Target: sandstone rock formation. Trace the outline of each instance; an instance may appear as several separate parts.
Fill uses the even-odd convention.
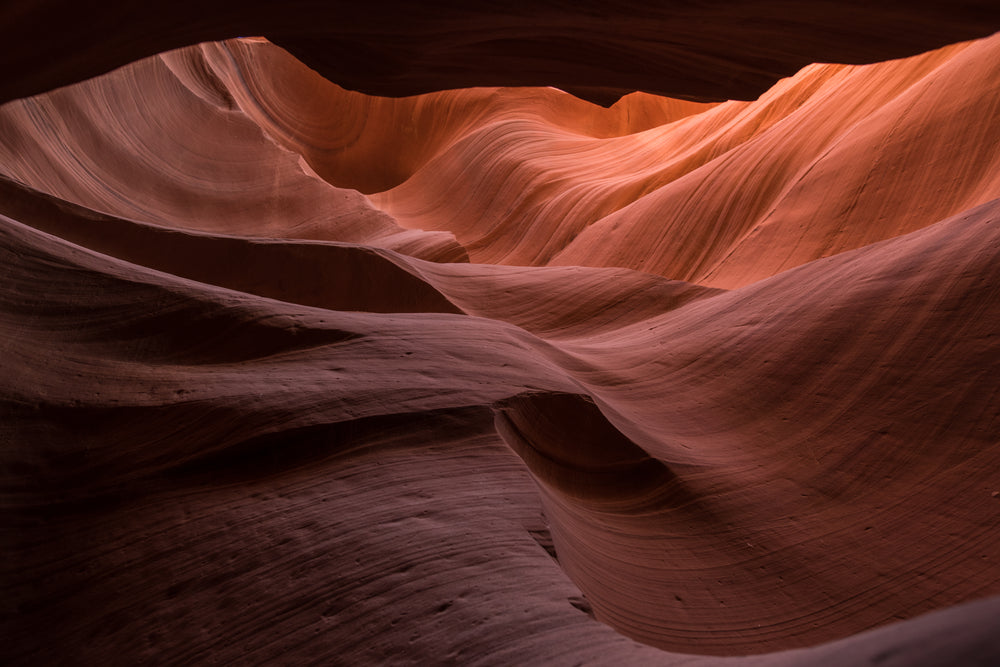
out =
[[[4,661],[13,664],[364,664],[993,665],[1000,655],[1000,237],[1000,33],[990,3],[905,5],[745,3],[693,3],[670,14],[678,32],[664,36],[665,9],[537,6],[533,14],[498,16],[470,6],[437,15],[411,6],[289,4],[202,2],[203,22],[183,3],[123,15],[113,3],[84,18],[120,28],[105,40],[64,30],[30,50],[32,35],[66,7],[54,2],[1,10],[10,45],[0,118],[0,423]]]

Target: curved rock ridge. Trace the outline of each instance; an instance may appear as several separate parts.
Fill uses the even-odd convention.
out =
[[[848,619],[882,623],[875,616],[932,605],[939,592],[925,582],[944,569],[961,578],[985,576],[965,589],[975,595],[1000,584],[991,564],[998,514],[991,475],[998,462],[996,325],[1000,201],[912,234],[807,265],[755,285],[702,300],[643,324],[563,347],[582,363],[576,377],[587,384],[610,421],[649,455],[669,466],[679,482],[663,486],[661,505],[652,509],[638,486],[633,507],[611,511],[548,491],[545,504],[562,562],[605,621],[644,641],[669,648],[720,642],[719,652],[749,652],[779,634],[783,643],[800,634],[820,637]],[[701,613],[718,608],[731,624],[725,633]],[[967,585],[955,581],[952,594]],[[746,596],[731,595],[743,586]]]
[[[201,44],[138,61],[97,79],[0,106],[0,511],[6,530],[0,580],[5,658],[13,664],[331,664],[992,665],[1000,660],[995,621],[1000,603],[1000,214],[1000,38],[995,36],[872,66],[810,65],[751,102],[704,104],[634,94],[605,109],[551,88],[454,89],[416,97],[376,98],[338,88],[262,37]],[[749,4],[731,3],[726,14],[702,2],[675,11],[685,19],[726,17],[681,86],[759,86],[805,53],[845,52],[867,61],[986,28],[989,8],[942,15],[928,2],[905,14],[892,3],[809,47],[814,31],[730,61],[732,47],[774,28],[727,27]],[[395,94],[437,87],[433,58],[469,54],[447,81],[488,81],[475,58],[511,52],[492,30],[465,32],[476,5],[448,19],[418,18],[404,7],[372,38],[362,20],[377,4],[358,8],[354,36],[287,31],[289,44],[345,76],[352,72]],[[538,46],[553,38],[543,19],[527,38],[509,33],[537,77],[558,71],[597,98],[635,85],[571,50],[564,65]],[[51,76],[69,80],[128,53],[114,39]],[[663,55],[651,21],[620,61]],[[407,17],[417,23],[379,62],[362,63]],[[204,24],[161,34],[167,43],[220,29],[210,2]],[[570,28],[576,41],[610,17],[597,8]],[[847,3],[819,3],[810,17],[858,17]],[[879,44],[860,39],[892,17],[906,25]],[[57,5],[42,3],[7,15],[29,24]],[[625,47],[609,37],[591,57]],[[787,7],[790,27],[810,18]],[[398,78],[423,63],[429,76]],[[250,4],[245,27],[266,11]],[[48,80],[38,68],[20,86]],[[683,34],[669,48],[689,53]]]
[[[631,267],[673,279],[726,288],[744,285],[812,260],[915,230],[1000,195],[997,167],[1000,37],[969,45],[959,45],[912,59],[862,67],[810,66],[752,103],[727,103],[663,126],[623,137],[598,140],[569,133],[524,117],[482,126],[451,145],[405,183],[371,200],[405,227],[452,231],[477,262]]]
[[[586,267],[557,267],[546,269],[463,264],[440,265],[375,247],[339,242],[282,240],[196,232],[117,218],[60,200],[0,177],[0,212],[24,224],[119,259],[194,280],[288,302],[336,310],[394,313],[407,312],[467,313],[510,322],[545,337],[564,338],[592,334],[649,318],[719,291],[624,269],[598,269]],[[572,298],[585,287],[589,295],[585,303]]]
[[[712,106],[634,92],[605,110],[554,88],[474,88],[401,98],[373,97],[344,90],[310,69],[283,50],[260,38],[204,44],[160,56],[191,88],[236,105],[282,145],[303,156],[314,171],[332,184],[371,193],[387,190],[407,180],[440,151],[480,126],[526,117],[588,137],[605,138],[640,132],[704,110]]]
[[[192,280],[295,303],[335,310],[380,312],[461,312],[439,292],[409,273],[400,257],[378,248],[347,243],[260,238],[197,232],[118,218],[60,200],[0,177],[0,212],[30,226],[107,255]]]
[[[997,108],[1000,104],[1000,37],[957,45],[910,59],[860,67],[815,65],[782,82],[755,102],[709,106],[636,97],[604,110],[553,90],[470,90],[401,99],[370,98],[335,87],[264,40],[237,40],[164,54],[74,89],[4,106],[0,118],[4,132],[20,138],[0,153],[5,174],[32,187],[114,215],[214,232],[238,223],[243,234],[359,242],[434,260],[520,265],[582,265],[632,268],[671,279],[724,288],[741,286],[813,260],[918,229],[1000,195]],[[138,122],[107,125],[106,114]]]
[[[314,309],[187,281],[82,249],[6,219],[4,331],[18,383],[5,387],[4,405],[12,446],[5,451],[5,511],[19,518],[29,539],[14,553],[25,560],[40,546],[31,516],[79,523],[80,506],[106,518],[149,503],[150,489],[193,494],[185,505],[195,518],[173,523],[172,531],[215,530],[197,518],[199,497],[221,487],[231,495],[212,512],[267,512],[269,495],[254,506],[234,488],[315,478],[314,461],[339,460],[363,480],[364,451],[377,457],[395,423],[407,433],[406,457],[424,494],[446,494],[452,484],[422,462],[423,447],[450,433],[467,447],[488,442],[474,406],[496,405],[546,460],[591,474],[545,473],[505,427],[500,430],[543,484],[543,501],[560,563],[584,590],[596,616],[629,634],[663,647],[729,653],[806,643],[963,599],[996,589],[996,506],[987,486],[1000,454],[983,415],[996,400],[996,362],[989,333],[995,310],[1000,202],[916,234],[806,267],[746,290],[722,294],[665,315],[652,326],[630,326],[558,349],[498,322],[450,315],[379,315]],[[191,582],[132,594],[132,603],[151,612],[108,633],[83,615],[64,632],[98,634],[103,642],[144,651],[137,635],[173,626],[166,603],[187,588],[184,616],[197,619],[197,569]],[[60,587],[84,585],[88,598],[115,605],[85,574],[57,576],[41,596],[31,587],[10,590],[25,622],[53,610],[46,599],[79,599]],[[744,354],[758,337],[772,344],[789,323],[777,377],[764,357]],[[225,591],[273,562],[254,561],[212,572]],[[872,312],[861,294],[890,305],[859,339],[846,314]],[[792,398],[765,390],[797,371],[820,377]],[[145,577],[177,567],[165,551],[154,568],[125,566],[126,577]],[[100,578],[121,562],[87,551]],[[830,346],[849,345],[830,369],[816,339]],[[189,634],[156,648],[180,659]],[[830,396],[828,386],[848,386],[867,370],[855,393]],[[27,641],[14,656],[44,656],[49,651]],[[36,353],[59,349],[60,365],[45,364]],[[920,359],[923,366],[899,384],[908,359]],[[292,586],[266,593],[277,603],[298,589]],[[685,399],[664,413],[661,392]],[[250,629],[271,617],[261,610],[249,616]],[[941,385],[955,391],[954,400],[939,400]],[[895,392],[901,402],[865,398]],[[666,341],[678,351],[665,358],[659,350]],[[480,454],[451,454],[472,465]],[[649,474],[630,475],[631,466],[650,467]],[[420,532],[437,535],[435,519]],[[599,482],[607,465],[618,472]],[[908,323],[912,339],[897,339]],[[166,326],[175,317],[187,330]],[[821,325],[833,317],[840,331]],[[363,512],[347,522],[372,520]],[[816,416],[840,415],[836,424]]]
[[[236,228],[245,235],[370,243],[430,258],[456,262],[466,256],[449,233],[421,233],[403,229],[355,190],[332,187],[317,177],[299,155],[283,149],[225,97],[210,99],[167,65],[169,58],[151,58],[120,69],[111,75],[39,97],[9,103],[0,110],[0,133],[7,139],[0,147],[1,172],[11,179],[51,195],[107,214],[192,230],[222,232]]]

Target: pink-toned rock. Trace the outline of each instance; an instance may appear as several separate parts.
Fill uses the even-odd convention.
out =
[[[126,60],[203,38],[251,34],[278,14],[268,7],[208,2],[202,23],[180,24],[184,5],[127,14],[132,39],[47,41],[3,91],[14,97],[125,64],[108,75],[0,106],[0,511],[4,524],[0,588],[4,659],[12,664],[381,664],[987,665],[1000,661],[1000,514],[994,489],[1000,462],[1000,152],[999,37],[912,53],[989,31],[991,8],[941,11],[927,3],[858,10],[846,1],[788,9],[784,22],[769,21],[777,5],[734,3],[725,15],[705,4],[677,10],[676,42],[637,38],[664,25],[658,10],[551,17],[544,8],[487,21],[474,5],[449,15],[397,7],[370,33],[378,3],[352,8],[354,21],[322,22],[345,7],[292,2],[272,33],[341,84],[394,94],[481,84],[550,83],[604,100],[689,63],[662,86],[694,97],[741,96],[809,60],[911,58],[862,66],[812,64],[751,102],[705,104],[633,93],[605,109],[553,88],[476,88],[381,99],[342,89],[262,37],[199,44],[126,65]],[[2,10],[5,30],[35,26],[61,4]],[[24,64],[27,28],[4,57]],[[879,41],[865,39],[893,20],[899,28]],[[563,59],[553,57],[557,35],[570,41]],[[607,42],[585,39],[603,23]]]

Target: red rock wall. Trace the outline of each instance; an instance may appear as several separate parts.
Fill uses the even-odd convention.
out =
[[[542,10],[534,33],[523,16],[490,24],[470,10],[453,20],[415,19],[410,38],[362,67],[357,60],[403,30],[391,21],[373,38],[358,14],[354,60],[330,64],[347,37],[279,23],[273,33],[341,83],[395,94],[475,83],[551,83],[604,99],[659,79],[670,92],[703,97],[749,96],[808,59],[897,60],[866,65],[809,65],[749,102],[695,103],[637,92],[603,108],[553,88],[475,88],[385,99],[339,88],[264,38],[205,43],[134,62],[105,76],[0,106],[0,506],[5,528],[0,583],[5,657],[13,664],[262,663],[717,664],[727,654],[747,665],[990,664],[1000,659],[994,624],[1000,609],[1000,184],[1000,40],[996,36],[911,55],[988,29],[989,9],[884,8],[859,17],[848,3],[815,6],[831,20],[823,36],[790,30],[813,20],[791,11],[782,23],[735,2],[726,12],[699,3],[682,12],[685,38],[638,40],[621,62],[606,59],[624,43],[610,39],[563,62],[536,46],[554,43]],[[39,45],[51,60],[10,49],[26,74],[6,81],[10,97],[67,82],[199,35],[224,38],[216,14],[176,31],[149,22],[181,11],[164,7],[120,19],[137,30],[99,42],[86,33]],[[652,29],[655,23],[624,10],[561,24],[578,39],[601,21]],[[7,26],[35,25],[53,8],[42,4],[7,11]],[[711,18],[718,38],[696,51],[685,41]],[[502,58],[488,72],[481,57],[522,54],[521,70]],[[892,18],[900,30],[881,40],[866,39]],[[496,40],[496,26],[525,30],[510,43]],[[267,10],[250,6],[242,26],[258,26]]]

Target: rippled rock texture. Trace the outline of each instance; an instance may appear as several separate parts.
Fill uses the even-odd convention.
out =
[[[1000,171],[1000,36],[945,45],[991,32],[987,6],[938,15],[929,3],[903,15],[892,4],[852,22],[851,3],[817,4],[847,27],[772,44],[761,38],[809,21],[790,12],[785,29],[762,13],[759,30],[692,52],[690,22],[671,59],[651,36],[613,65],[614,40],[561,61],[535,48],[553,32],[511,15],[512,44],[419,20],[394,50],[395,22],[365,42],[365,20],[349,38],[276,23],[275,38],[343,85],[406,97],[374,97],[340,87],[263,37],[208,42],[138,60],[106,75],[0,106],[0,454],[4,660],[13,664],[367,664],[990,665],[1000,661]],[[125,48],[40,45],[63,52],[7,81],[8,97],[36,92],[190,40],[249,34],[267,12],[253,6],[222,35],[212,20]],[[491,83],[559,85],[611,106],[598,106],[555,88],[441,88]],[[673,94],[703,99],[762,95],[754,101],[688,101],[652,95],[654,73]],[[40,2],[9,17],[30,26],[50,8]],[[892,17],[902,28],[883,40],[865,39]],[[607,18],[596,12],[560,29],[569,34]],[[627,78],[640,61],[658,63],[642,81]],[[872,61],[907,56],[867,65],[804,64],[812,60]],[[668,77],[691,52],[698,55],[684,76]],[[747,20],[735,2],[721,28]]]

